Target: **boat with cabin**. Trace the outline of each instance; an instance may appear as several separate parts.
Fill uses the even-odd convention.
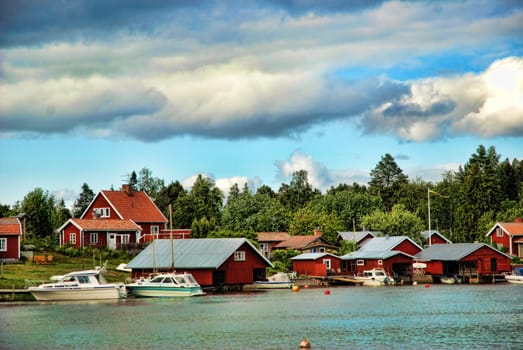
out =
[[[523,284],[523,267],[517,267],[513,269],[511,273],[504,276],[507,282],[515,284]]]
[[[363,286],[377,286],[390,285],[394,284],[394,279],[386,273],[384,269],[379,268],[375,268],[370,270],[364,270],[362,274],[354,276],[353,279],[357,281],[361,281]]]
[[[153,297],[184,297],[200,296],[205,294],[198,283],[190,273],[161,273],[149,278],[143,278],[138,280],[133,283],[127,284],[126,287],[130,294],[131,294],[138,298]]]
[[[102,273],[105,271],[105,267],[91,270],[74,271],[62,276],[55,277],[56,282],[50,283],[45,283],[37,286],[29,287],[28,290],[37,301],[66,301],[89,300],[95,300],[116,299],[125,298],[127,294],[124,283],[108,283],[105,279]]]
[[[254,289],[291,289],[294,285],[288,273],[279,272],[271,276],[267,277],[267,280],[263,281],[254,281],[253,286]]]

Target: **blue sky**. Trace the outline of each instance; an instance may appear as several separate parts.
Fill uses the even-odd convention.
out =
[[[9,0],[0,3],[0,203],[12,205],[38,186],[71,204],[77,197],[84,181],[95,191],[121,186],[130,172],[146,167],[167,183],[179,180],[189,189],[196,174],[207,174],[225,192],[235,183],[248,183],[252,190],[265,183],[277,191],[281,183],[289,183],[294,170],[307,169],[310,183],[323,191],[340,183],[368,183],[369,173],[385,153],[390,153],[409,177],[439,182],[441,174],[466,163],[479,145],[494,146],[503,159],[523,158],[523,4],[518,1],[314,1],[310,0],[264,1],[187,1]]]

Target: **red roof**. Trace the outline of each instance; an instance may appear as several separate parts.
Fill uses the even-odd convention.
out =
[[[0,235],[20,235],[22,234],[22,230],[21,225],[18,219],[13,217],[9,217],[11,218],[0,218]]]
[[[130,220],[111,220],[103,219],[105,220],[95,219],[77,219],[75,218],[70,220],[74,225],[85,231],[91,231],[95,230],[106,231],[141,231],[141,228],[137,224]]]
[[[523,222],[502,222],[504,223],[499,223],[503,228],[509,235],[523,235]]]
[[[297,236],[292,236],[287,240],[280,243],[274,246],[274,248],[291,249],[303,249],[316,246],[325,246],[335,248],[332,244],[328,243],[322,236],[308,235],[295,235]]]
[[[101,193],[120,215],[125,220],[132,220],[136,222],[141,222],[164,223],[168,221],[166,218],[146,193],[142,191],[134,191],[130,194],[125,191],[101,191]]]

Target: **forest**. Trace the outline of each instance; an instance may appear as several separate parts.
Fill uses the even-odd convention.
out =
[[[256,232],[287,232],[293,235],[313,234],[313,229],[320,229],[328,240],[335,242],[339,231],[367,230],[378,231],[391,236],[406,235],[420,243],[420,231],[427,230],[430,204],[430,228],[438,231],[454,242],[465,242],[486,241],[486,233],[497,221],[512,221],[517,217],[523,217],[523,197],[521,185],[523,178],[523,165],[520,159],[502,160],[495,148],[480,145],[465,163],[456,170],[442,174],[441,182],[431,183],[419,178],[409,179],[390,154],[384,154],[370,173],[370,181],[366,184],[339,184],[323,193],[309,184],[307,171],[301,170],[294,173],[289,183],[282,183],[277,191],[265,184],[253,191],[246,185],[241,187],[237,184],[232,186],[227,197],[215,184],[212,179],[199,175],[191,188],[186,190],[178,180],[166,184],[164,180],[153,176],[152,171],[147,168],[131,172],[128,183],[136,190],[146,191],[168,218],[171,205],[174,228],[192,228],[192,238],[215,237],[245,237],[255,240]],[[47,191],[38,187],[12,206],[0,204],[0,217],[14,216],[23,213],[27,215],[27,232],[29,238],[47,241],[50,247],[58,242],[56,229],[71,217],[80,217],[95,195],[87,183],[83,183],[80,194],[71,209],[67,208],[63,200],[58,200]]]

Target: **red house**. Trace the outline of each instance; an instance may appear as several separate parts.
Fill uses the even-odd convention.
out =
[[[68,244],[79,247],[107,247],[111,249],[118,249],[149,241],[153,239],[170,233],[167,229],[167,219],[145,192],[141,191],[133,191],[130,185],[123,185],[121,191],[100,191],[89,205],[80,218],[67,221],[63,226],[59,228],[61,246]]]
[[[491,243],[495,243],[499,249],[506,249],[507,253],[512,256],[523,257],[523,222],[521,218],[517,218],[514,222],[498,222],[489,230],[486,236],[489,237]]]
[[[325,277],[329,274],[335,274],[340,272],[340,257],[329,253],[305,253],[291,258],[293,269],[293,271],[301,275],[305,275],[317,277]]]
[[[57,230],[60,232],[60,247],[67,244],[77,248],[92,247],[106,247],[113,250],[130,246],[136,242],[140,236],[141,228],[131,220],[120,220],[108,219],[104,220],[82,219],[71,218]]]
[[[264,257],[262,253],[245,238],[208,238],[206,239],[178,239],[174,240],[158,239],[151,243],[140,253],[128,263],[128,268],[132,268],[132,278],[136,279],[156,271],[168,271],[174,269],[178,272],[188,272],[192,274],[200,285],[217,287],[224,286],[238,286],[246,284],[251,284],[256,280],[264,280],[266,276],[265,271],[267,267],[273,267],[271,263]]]
[[[342,262],[341,267],[342,274],[355,275],[362,275],[363,271],[375,268],[382,268],[390,275],[395,277],[395,279],[408,280],[412,279],[412,265],[414,256],[408,254],[398,250],[382,251],[363,251],[359,250],[345,255],[341,257]]]
[[[22,225],[19,219],[15,217],[11,217],[7,218],[0,218],[0,261],[14,261],[20,259],[20,247],[22,232]]]
[[[376,237],[381,234],[380,232],[364,231],[345,231],[341,232],[338,232],[338,240],[339,242],[344,241],[351,241],[356,243],[359,249],[367,240],[368,240]]]
[[[415,255],[423,249],[420,246],[407,236],[388,236],[384,237],[376,237],[366,241],[361,247],[358,251],[376,252],[391,251],[393,250],[402,252],[412,256]]]
[[[430,246],[436,244],[449,244],[453,243],[439,232],[440,231],[434,230],[429,231],[422,231],[421,234],[425,241],[426,246]]]
[[[432,245],[416,255],[416,260],[424,262],[427,266],[425,272],[435,277],[448,276],[454,276],[463,277],[466,279],[487,277],[511,271],[510,258],[511,257],[484,243],[455,243],[453,244],[444,244]]]

